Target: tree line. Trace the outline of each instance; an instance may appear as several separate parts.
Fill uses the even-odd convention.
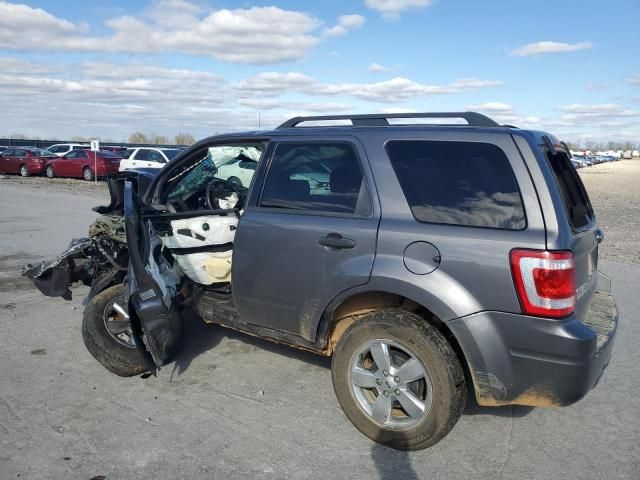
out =
[[[640,150],[640,143],[624,142],[615,142],[611,141],[606,143],[602,143],[586,140],[587,141],[574,143],[575,142],[566,142],[567,146],[572,150],[578,151],[582,150],[599,151],[609,150],[616,151]]]
[[[141,132],[133,132],[128,138],[128,143],[137,144],[168,145],[170,144],[187,146],[196,142],[195,138],[190,133],[180,133],[176,135],[172,139],[168,136],[152,133],[148,135]],[[96,140],[107,143],[119,143],[109,138],[103,138],[99,136],[72,136],[69,140],[73,142],[83,143],[87,143],[93,140]],[[7,138],[15,140],[43,140],[39,137],[28,137],[24,134],[16,132],[10,134]],[[49,138],[46,140],[56,141],[56,138]]]

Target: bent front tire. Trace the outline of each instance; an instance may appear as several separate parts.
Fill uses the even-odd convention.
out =
[[[441,333],[424,319],[413,313],[398,309],[382,309],[363,317],[348,328],[336,346],[332,362],[332,376],[335,393],[344,412],[357,429],[374,441],[398,450],[418,450],[434,445],[448,434],[462,414],[467,394],[463,371],[454,351]]]
[[[82,335],[84,343],[91,355],[109,371],[120,376],[132,376],[141,374],[149,370],[143,357],[136,347],[128,320],[123,314],[127,309],[124,297],[124,289],[122,285],[115,285],[97,294],[87,305],[84,311],[82,327]]]

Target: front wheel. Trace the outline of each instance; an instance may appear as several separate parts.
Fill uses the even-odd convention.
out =
[[[109,371],[120,376],[133,376],[149,371],[143,356],[136,347],[133,334],[128,319],[123,285],[115,285],[97,294],[87,305],[84,311],[82,327],[82,336],[86,347],[93,357]]]
[[[46,167],[45,172],[45,173],[48,178],[53,178],[55,177],[55,173],[53,167],[50,165]]]
[[[337,344],[332,363],[332,376],[335,393],[343,410],[355,427],[374,441],[398,450],[418,450],[434,445],[448,434],[460,417],[466,401],[466,389],[463,371],[454,351],[441,333],[424,319],[410,312],[398,309],[382,309],[363,317],[348,328]]]
[[[94,173],[89,167],[85,167],[83,171],[83,178],[88,181],[92,181],[94,178]]]
[[[29,169],[27,165],[24,165],[20,166],[19,172],[22,177],[28,177],[30,174]]]

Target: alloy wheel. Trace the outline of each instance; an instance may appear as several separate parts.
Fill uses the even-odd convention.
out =
[[[409,348],[391,340],[377,339],[365,344],[357,350],[351,359],[348,376],[352,392],[358,406],[373,422],[382,427],[397,430],[408,430],[420,424],[430,412],[433,398],[431,379],[426,368],[418,358]]]
[[[113,339],[120,344],[126,347],[134,349],[136,348],[134,339],[130,324],[124,296],[124,295],[112,299],[105,307],[103,314],[103,318],[106,330]]]

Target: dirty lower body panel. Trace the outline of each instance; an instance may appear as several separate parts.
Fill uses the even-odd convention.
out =
[[[585,318],[578,318],[574,315],[562,320],[554,320],[500,312],[485,312],[446,322],[462,348],[468,364],[478,403],[485,406],[493,406],[513,404],[547,407],[569,405],[583,398],[598,382],[610,360],[618,318],[617,308],[611,294],[604,292],[596,292]]]

